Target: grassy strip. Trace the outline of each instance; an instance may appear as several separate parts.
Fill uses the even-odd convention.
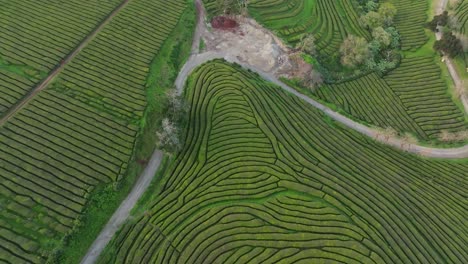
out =
[[[194,6],[190,3],[172,34],[165,42],[162,48],[152,63],[150,72],[147,81],[147,95],[148,105],[143,119],[140,125],[140,134],[135,148],[134,157],[130,163],[125,177],[114,183],[106,186],[98,186],[90,197],[89,203],[85,210],[78,226],[72,233],[63,239],[63,246],[55,249],[51,261],[61,263],[78,263],[122,201],[128,194],[143,168],[142,164],[149,158],[154,150],[155,132],[159,126],[162,112],[165,104],[163,95],[171,86],[180,68],[188,57],[190,52],[195,17]]]

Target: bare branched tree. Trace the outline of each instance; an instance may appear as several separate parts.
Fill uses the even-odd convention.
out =
[[[161,126],[161,130],[156,133],[158,140],[157,145],[161,148],[168,148],[172,150],[179,150],[181,146],[181,143],[179,137],[179,130],[175,124],[168,118],[163,118]]]

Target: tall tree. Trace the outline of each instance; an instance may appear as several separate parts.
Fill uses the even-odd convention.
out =
[[[340,48],[341,57],[341,61],[343,65],[348,67],[353,68],[361,64],[367,60],[370,56],[370,52],[367,41],[363,38],[352,35],[349,35],[342,44]]]
[[[383,22],[386,26],[390,26],[393,22],[393,19],[396,14],[397,14],[397,10],[396,8],[393,4],[389,3],[385,3],[381,4],[378,10],[378,12],[380,15]]]
[[[298,48],[302,51],[310,55],[314,55],[316,52],[315,38],[313,34],[306,34],[308,35],[304,35],[298,45]]]

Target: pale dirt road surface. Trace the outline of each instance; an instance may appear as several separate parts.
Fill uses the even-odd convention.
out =
[[[82,260],[80,264],[90,264],[95,263],[100,254],[110,241],[116,232],[128,218],[132,209],[150,184],[161,163],[164,154],[160,150],[155,150],[145,169],[138,179],[130,193],[115,212],[104,228],[94,242]]]
[[[373,138],[379,142],[399,149],[405,151],[427,157],[436,158],[455,159],[468,158],[468,145],[457,148],[434,148],[405,143],[404,141],[396,137],[391,137],[387,138],[378,136],[381,134],[380,130],[363,125],[344,116],[332,110],[326,106],[297,91],[283,83],[270,73],[264,72],[252,66],[239,61],[236,58],[229,55],[229,51],[221,52],[211,52],[213,51],[191,56],[182,69],[177,79],[176,84],[179,94],[182,94],[187,78],[196,67],[204,63],[212,60],[218,58],[224,59],[229,62],[236,63],[246,68],[256,72],[263,78],[279,86],[286,91],[299,97],[311,105],[319,109],[336,121],[360,133]]]

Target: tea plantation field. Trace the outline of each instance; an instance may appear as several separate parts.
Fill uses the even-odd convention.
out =
[[[40,2],[32,0],[19,1],[1,0],[0,5],[0,43],[0,117],[13,105],[22,98],[50,71],[60,63],[62,59],[72,51],[81,41],[92,30],[115,8],[123,1],[118,0],[100,1],[95,0],[89,1],[70,0],[65,2],[59,1],[51,1],[47,6]]]
[[[360,36],[369,37],[369,33],[360,26],[358,20],[358,15],[353,4],[353,0],[295,0],[291,1],[283,0],[252,0],[249,5],[249,10],[251,14],[257,21],[275,32],[288,43],[293,45],[299,41],[305,33],[313,33],[317,41],[317,50],[321,56],[336,56],[340,45],[348,34]],[[217,9],[216,1],[212,0],[204,0],[208,13],[215,14],[221,11]]]
[[[186,143],[169,170],[158,183],[144,213],[136,216],[125,225],[98,263],[464,263],[468,262],[466,214],[467,163],[427,160],[383,146],[329,120],[322,113],[299,99],[260,79],[258,75],[218,60],[203,65],[194,72],[188,82],[185,96],[191,106],[186,132]]]
[[[441,75],[441,71],[431,55],[423,57],[415,57],[404,59],[399,67],[383,78],[375,74],[370,74],[358,79],[338,84],[324,86],[317,89],[316,94],[319,98],[338,106],[351,116],[380,127],[391,127],[401,132],[410,132],[425,140],[436,139],[442,130],[457,132],[468,129],[468,125],[465,120],[464,113],[455,105],[447,91],[447,85]]]
[[[141,125],[147,104],[146,89],[147,79],[151,64],[164,42],[172,33],[182,14],[188,7],[186,0],[161,1],[132,0],[104,28],[59,75],[48,89],[38,94],[31,103],[17,113],[0,128],[0,262],[13,263],[44,263],[54,248],[76,228],[96,185],[115,182],[125,176],[130,162],[134,159],[136,138],[141,134]],[[49,5],[44,5],[37,1],[0,1],[0,55],[2,59],[0,67],[0,101],[3,111],[19,100],[72,49],[105,17],[118,5],[125,1],[94,1],[54,1]]]

